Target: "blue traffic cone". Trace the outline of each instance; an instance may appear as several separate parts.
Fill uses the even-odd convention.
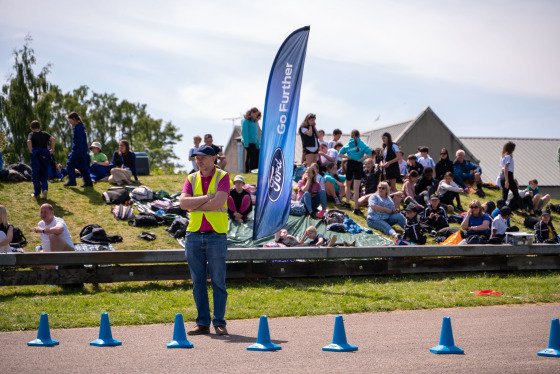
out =
[[[438,354],[463,354],[465,351],[459,348],[454,345],[454,341],[451,324],[450,317],[443,317],[442,327],[441,332],[439,345],[434,347],[430,349],[430,352]]]
[[[323,351],[327,351],[344,352],[354,351],[358,350],[358,347],[347,343],[347,342],[343,318],[341,315],[337,315],[335,321],[334,332],[333,336],[332,343],[322,348]]]
[[[167,343],[167,348],[194,348],[193,344],[187,339],[185,329],[184,322],[182,314],[178,313],[175,317],[175,322],[173,336],[173,340]]]
[[[109,318],[107,313],[102,313],[99,334],[99,338],[95,340],[91,342],[90,341],[90,345],[97,346],[115,346],[122,345],[122,342],[118,340],[112,338],[111,328],[110,325]]]
[[[548,348],[538,352],[537,355],[539,356],[556,357],[560,357],[560,326],[559,319],[552,319],[551,324]]]
[[[270,337],[268,324],[266,314],[260,317],[258,334],[257,338],[257,342],[247,347],[247,350],[258,351],[272,351],[281,350],[282,347],[271,342],[271,338]]]
[[[27,343],[28,346],[44,346],[51,347],[59,344],[59,342],[55,340],[51,339],[48,318],[48,313],[42,313],[40,318],[40,322],[38,331],[37,338]]]

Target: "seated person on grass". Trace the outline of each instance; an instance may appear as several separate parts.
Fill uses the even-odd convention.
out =
[[[436,231],[449,226],[449,224],[446,209],[441,203],[438,194],[433,194],[430,199],[430,203],[424,211],[424,221],[431,227]]]
[[[365,159],[364,162],[364,178],[362,178],[361,191],[361,196],[358,201],[358,205],[361,207],[364,206],[368,206],[369,198],[377,191],[377,187],[380,181],[379,180],[382,174],[382,170],[378,164],[374,164],[374,159]],[[393,193],[389,193],[389,197],[393,200],[396,207],[399,207],[404,195],[401,191],[398,191]]]
[[[461,213],[463,210],[460,199],[460,193],[463,193],[464,190],[459,187],[453,180],[453,172],[446,172],[444,176],[443,180],[441,180],[438,186],[437,192],[440,197],[441,202],[452,207],[454,198],[457,202],[456,209]]]
[[[401,160],[398,162],[399,166],[400,175],[397,179],[397,182],[401,183],[407,178],[408,174],[408,168],[407,161],[404,156],[404,152],[400,151],[399,152],[400,156],[401,154]]]
[[[530,179],[528,185],[526,188],[527,190],[531,191],[532,195],[533,206],[535,210],[540,210],[547,205],[551,198],[549,194],[544,195],[544,196],[540,193],[538,185],[538,179]]]
[[[13,238],[13,225],[9,224],[7,217],[7,212],[6,208],[2,205],[0,205],[0,253],[12,253],[11,249],[10,244]]]
[[[42,246],[38,247],[40,252],[63,251],[74,251],[75,249],[71,236],[64,220],[54,215],[54,208],[49,204],[43,204],[40,208],[40,215],[42,220],[38,224],[38,226],[34,228],[34,232],[40,234],[42,242]]]
[[[93,142],[89,148],[92,153],[90,156],[90,160],[91,162],[89,171],[91,178],[94,183],[101,179],[108,178],[110,174],[111,167],[107,157],[101,150],[101,143],[97,142]]]
[[[488,242],[490,244],[501,244],[504,242],[507,230],[509,225],[508,224],[509,218],[511,215],[511,209],[505,205],[500,211],[500,212],[493,220],[491,226],[491,233],[490,238]]]
[[[464,150],[458,150],[456,153],[456,158],[453,163],[454,167],[454,179],[457,184],[463,189],[467,188],[466,182],[478,185],[477,186],[477,194],[482,197],[485,193],[482,190],[482,183],[481,176],[482,172],[481,167],[464,158],[466,154]]]
[[[319,159],[321,172],[326,172],[328,163],[333,162],[336,164],[338,157],[338,153],[339,152],[334,149],[328,149],[327,145],[323,143],[319,145]]]
[[[550,210],[547,208],[542,211],[541,218],[538,223],[534,226],[535,234],[535,242],[537,243],[556,244],[560,244],[560,241],[551,220]]]
[[[424,168],[423,165],[422,165],[417,162],[417,158],[414,154],[410,154],[407,159],[407,168],[409,173],[413,170],[415,170],[420,176],[422,173]]]
[[[325,189],[327,196],[327,200],[334,201],[336,205],[341,205],[342,203],[341,197],[345,197],[345,176],[341,175],[338,175],[337,171],[336,162],[329,162],[326,167],[327,171],[324,176],[325,182]]]
[[[425,146],[424,146],[420,148],[420,157],[418,157],[417,162],[421,164],[424,168],[429,167],[435,168],[435,163],[428,153],[429,153],[429,148]]]
[[[415,200],[427,206],[430,204],[430,198],[436,191],[439,185],[439,181],[433,177],[434,172],[432,167],[425,167],[422,174],[418,179],[415,185]]]
[[[404,232],[403,239],[406,240],[407,238],[412,242],[416,244],[424,245],[427,239],[422,229],[418,214],[418,209],[422,207],[410,202],[405,209],[406,220],[404,228]]]
[[[243,188],[245,184],[244,176],[238,175],[233,180],[234,187],[231,191],[227,201],[228,213],[229,218],[237,222],[242,223],[246,223],[248,215],[252,210],[252,203],[250,193]]]
[[[396,224],[404,228],[405,218],[396,207],[394,202],[388,194],[389,188],[389,184],[384,181],[379,183],[377,192],[371,195],[368,202],[368,211],[367,222],[368,226],[374,229],[382,231],[385,235],[390,235],[397,240],[398,235],[392,226]]]
[[[482,205],[479,200],[474,199],[476,200],[472,200],[470,204],[466,214],[461,224],[461,228],[464,230],[467,237],[473,235],[480,235],[488,238],[490,234],[490,225],[492,220],[488,214],[483,212]]]
[[[418,179],[419,175],[416,170],[412,170],[409,174],[407,180],[403,184],[402,191],[405,205],[406,204],[414,203],[416,205],[420,205],[415,199],[415,185]]]

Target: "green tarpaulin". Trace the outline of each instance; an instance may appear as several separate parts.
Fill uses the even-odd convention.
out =
[[[308,216],[290,216],[284,228],[287,229],[288,233],[299,239],[303,234],[306,228],[312,225],[316,227],[317,231],[328,239],[334,234],[337,236],[337,242],[343,243],[343,241],[351,242],[355,241],[355,246],[385,246],[393,244],[393,241],[374,232],[370,234],[363,232],[357,234],[345,233],[340,233],[326,230],[326,226],[322,220],[316,219],[312,219]],[[252,239],[253,213],[251,213],[246,224],[239,223],[230,220],[228,228],[228,248],[238,248],[242,247],[251,248],[261,247],[265,244],[274,241],[274,234],[254,241]],[[184,248],[184,238],[180,238],[179,242]]]

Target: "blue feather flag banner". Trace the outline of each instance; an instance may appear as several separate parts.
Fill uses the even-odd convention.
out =
[[[253,232],[253,241],[274,233],[283,227],[287,221],[289,214],[291,197],[298,110],[299,105],[300,91],[310,27],[306,26],[295,31],[284,41],[277,54],[271,69],[265,102],[258,174]]]

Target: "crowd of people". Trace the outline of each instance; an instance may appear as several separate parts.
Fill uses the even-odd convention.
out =
[[[350,138],[346,144],[340,142],[342,130],[335,129],[331,140],[324,139],[325,132],[317,128],[317,116],[309,112],[299,126],[298,133],[301,138],[303,152],[301,162],[305,169],[297,184],[296,200],[302,203],[307,214],[314,218],[325,215],[327,201],[333,201],[340,209],[350,209],[355,215],[364,216],[361,207],[367,207],[366,221],[369,226],[395,238],[400,238],[393,226],[398,225],[404,230],[404,237],[425,244],[425,233],[431,234],[449,226],[450,215],[456,220],[460,217],[461,226],[466,232],[466,237],[477,236],[480,242],[502,242],[505,236],[505,230],[516,230],[509,226],[509,217],[516,211],[533,216],[540,215],[539,226],[546,220],[549,238],[558,241],[550,220],[549,209],[545,209],[550,200],[550,195],[542,195],[538,189],[538,181],[532,178],[525,189],[520,190],[515,177],[514,158],[515,144],[510,141],[504,144],[500,165],[502,171],[495,186],[502,189],[502,199],[498,199],[498,207],[487,213],[489,220],[482,213],[488,204],[473,198],[465,213],[460,198],[474,192],[479,199],[485,197],[481,167],[467,159],[465,150],[457,150],[453,160],[446,148],[441,148],[437,162],[430,156],[428,147],[420,146],[405,158],[405,154],[393,140],[391,134],[385,131],[381,136],[382,147],[373,150],[361,140],[359,130],[352,130]],[[242,140],[247,150],[248,159],[254,157],[248,148],[253,144],[258,148],[257,126],[260,112],[254,107],[245,116],[242,126],[244,130]],[[402,188],[397,190],[397,182],[402,183]],[[543,235],[535,235],[538,242]],[[252,136],[245,135],[252,130]],[[493,222],[497,225],[494,231]]]
[[[481,167],[466,159],[464,150],[457,150],[454,161],[450,160],[447,149],[442,147],[437,164],[430,156],[428,147],[421,146],[404,161],[404,154],[388,132],[382,134],[382,148],[372,149],[362,141],[358,130],[352,130],[350,139],[345,145],[340,142],[342,131],[335,129],[331,140],[326,142],[324,130],[317,130],[316,115],[311,113],[305,117],[298,130],[303,146],[302,163],[307,167],[297,185],[297,198],[311,217],[317,217],[326,211],[328,199],[342,209],[351,209],[355,215],[364,215],[360,208],[367,206],[367,225],[390,236],[417,244],[426,244],[426,233],[435,234],[449,227],[449,214],[462,213],[460,223],[469,244],[502,243],[508,231],[516,230],[510,223],[512,212],[518,210],[541,215],[534,225],[536,242],[559,244],[559,239],[551,220],[549,196],[540,194],[537,179],[530,180],[526,189],[520,191],[515,176],[514,158],[515,144],[510,141],[504,145],[500,162],[501,172],[498,182],[502,190],[502,198],[495,203],[490,201],[483,204],[474,198],[464,213],[460,196],[471,192],[470,187],[476,187],[476,195],[484,197]],[[207,133],[203,138],[194,136],[194,146],[189,152],[189,158],[193,163],[193,172],[186,178],[180,198],[180,207],[190,212],[185,241],[185,254],[193,283],[193,294],[197,310],[196,326],[188,331],[189,335],[208,334],[212,324],[217,335],[227,335],[225,316],[227,292],[225,284],[228,219],[245,224],[252,209],[251,195],[247,192],[244,177],[239,174],[232,179],[224,169],[228,162],[220,147],[214,145],[212,135]],[[115,184],[132,184],[132,177],[137,182],[136,157],[127,140],[121,140],[110,163],[99,142],[94,142],[88,147],[87,135],[81,117],[73,111],[67,118],[73,130],[72,148],[65,170],[52,159],[57,139],[42,130],[39,121],[33,121],[27,142],[32,162],[33,197],[47,199],[49,177],[69,176],[65,186],[77,186],[76,175],[81,174],[85,187],[92,187],[95,181],[106,180]],[[40,221],[32,231],[41,237],[42,244],[37,251],[72,251],[74,247],[68,227],[61,217],[56,217],[53,206],[45,202],[40,208]],[[255,107],[246,112],[242,124],[242,142],[246,150],[245,171],[249,172],[258,167],[260,143],[258,129],[261,112]],[[327,239],[311,225],[299,240],[283,229],[276,234],[275,241],[286,246],[332,246],[336,244],[336,234]],[[8,221],[8,211],[0,204],[0,253],[10,252],[15,229]],[[207,273],[211,279],[213,294],[213,314],[210,313],[207,285]],[[393,228],[396,224],[405,231],[401,238]],[[401,191],[397,190],[397,182],[403,182]]]

